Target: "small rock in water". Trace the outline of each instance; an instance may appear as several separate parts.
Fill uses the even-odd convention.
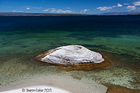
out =
[[[103,59],[101,54],[90,50],[80,45],[67,45],[69,46],[64,46],[53,49],[46,52],[37,56],[36,58],[40,61],[51,63],[61,64],[68,65],[84,64],[89,63],[100,63],[104,61],[104,59]]]

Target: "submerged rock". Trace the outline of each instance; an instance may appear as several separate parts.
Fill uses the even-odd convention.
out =
[[[89,63],[100,63],[104,61],[104,59],[103,59],[101,54],[90,50],[80,45],[67,45],[69,46],[64,46],[53,49],[46,52],[37,56],[36,58],[40,61],[51,63],[61,64],[68,65],[84,64]]]
[[[140,90],[135,90],[124,87],[120,86],[113,86],[108,88],[106,93],[140,93]]]

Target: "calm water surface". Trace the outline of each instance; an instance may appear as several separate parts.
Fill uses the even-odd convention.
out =
[[[85,78],[96,81],[96,82],[101,83],[111,84],[124,86],[133,89],[140,89],[140,30],[140,16],[81,16],[83,17],[77,16],[71,16],[73,17],[67,16],[59,16],[51,17],[46,17],[0,17],[0,86],[5,86],[10,83],[34,77],[39,76],[54,74],[62,75],[64,74],[70,76],[75,76],[81,78]],[[77,44],[82,45],[92,50],[100,52],[107,56],[111,63],[111,66],[105,68],[100,70],[97,69],[89,71],[75,71],[59,70],[58,66],[51,65],[47,65],[43,63],[39,63],[34,60],[35,56],[45,51],[61,46],[68,45],[72,44]]]

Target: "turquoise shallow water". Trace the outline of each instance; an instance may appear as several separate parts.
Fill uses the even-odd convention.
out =
[[[49,74],[75,76],[81,78],[85,78],[96,81],[96,82],[104,84],[104,83],[124,86],[133,89],[140,89],[140,78],[139,80],[140,74],[140,26],[139,28],[140,20],[140,16],[92,16],[90,17],[1,17],[0,26],[0,74],[0,86],[5,86],[10,83],[38,76],[51,75]],[[48,50],[61,46],[68,45],[72,44],[77,44],[82,45],[92,50],[100,52],[107,56],[111,63],[111,65],[101,70],[97,69],[89,71],[74,71],[76,70],[69,71],[63,70],[59,70],[58,66],[41,63],[35,61],[34,58],[37,55]]]

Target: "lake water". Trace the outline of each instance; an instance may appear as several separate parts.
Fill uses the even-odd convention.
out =
[[[79,78],[85,78],[96,81],[97,83],[124,86],[128,88],[135,89],[140,89],[140,30],[140,16],[47,16],[45,17],[0,17],[0,86],[5,86],[13,82],[24,80],[35,77],[53,74],[58,75],[65,75],[74,77]],[[54,48],[66,45],[82,45],[92,50],[97,51],[105,55],[111,64],[111,65],[106,67],[106,68],[87,71],[79,70],[81,71],[73,70],[69,71],[65,69],[60,69],[59,66],[42,63],[35,61],[34,57],[41,53]]]

